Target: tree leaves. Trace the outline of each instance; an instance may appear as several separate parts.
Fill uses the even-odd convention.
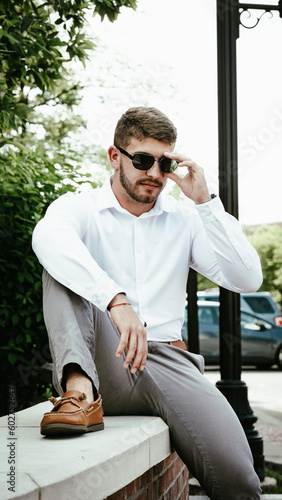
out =
[[[281,226],[273,224],[275,225],[264,225],[248,228],[245,230],[247,238],[257,251],[259,255],[261,262],[263,274],[263,283],[261,289],[263,291],[267,291],[272,293],[274,299],[282,306],[282,274],[281,270],[282,254],[282,235]]]
[[[61,164],[54,168],[53,161],[26,147],[22,142],[6,140],[1,141],[0,162],[0,267],[2,287],[1,291],[0,314],[1,342],[1,365],[5,378],[1,377],[2,394],[7,381],[13,384],[18,388],[18,405],[26,405],[37,391],[43,393],[43,385],[38,383],[39,365],[34,370],[34,349],[39,357],[46,360],[42,354],[48,342],[42,315],[41,278],[42,269],[32,250],[31,243],[32,233],[35,225],[43,215],[48,205],[61,194],[69,190],[74,191],[80,183],[84,182],[84,177],[82,173],[76,171],[74,165],[64,163],[65,157],[61,156]]]
[[[43,216],[48,205],[60,195],[68,191],[74,191],[86,182],[94,187],[98,184],[82,166],[88,159],[93,164],[98,161],[105,165],[105,153],[96,147],[78,143],[75,151],[71,145],[69,135],[76,134],[85,126],[84,121],[73,110],[80,100],[80,84],[73,81],[70,64],[74,59],[83,63],[95,46],[94,41],[88,39],[84,31],[86,16],[92,9],[102,17],[106,16],[111,20],[116,19],[122,5],[135,8],[135,2],[131,0],[0,0],[0,245],[1,298],[0,309],[1,347],[1,367],[5,377],[0,377],[1,401],[0,413],[6,413],[5,394],[7,384],[15,385],[17,389],[18,409],[28,406],[37,396],[47,392],[46,383],[40,380],[41,367],[50,357],[46,332],[42,317],[41,268],[31,246],[31,239],[34,226]]]
[[[48,0],[43,2],[28,0],[0,0],[0,37],[1,41],[0,56],[0,100],[1,120],[0,124],[6,132],[10,129],[18,130],[19,126],[29,116],[30,108],[26,104],[31,90],[36,88],[43,92],[49,91],[55,96],[58,82],[64,80],[67,70],[67,63],[75,59],[83,63],[88,58],[88,54],[95,46],[94,41],[88,38],[83,29],[86,22],[86,14],[90,12],[91,8],[103,18],[106,16],[112,21],[116,19],[122,6],[137,8],[134,0],[90,0],[86,1],[78,0]]]

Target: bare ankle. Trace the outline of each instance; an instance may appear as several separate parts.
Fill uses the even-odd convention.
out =
[[[64,374],[65,386],[67,391],[71,390],[75,390],[86,393],[87,400],[90,404],[94,399],[93,388],[92,382],[84,373],[78,365],[74,364],[68,364],[64,369]]]

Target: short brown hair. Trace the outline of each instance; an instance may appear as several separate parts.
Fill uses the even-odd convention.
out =
[[[177,138],[177,130],[176,128],[166,115],[157,109],[152,107],[131,107],[120,118],[116,126],[114,137],[114,144],[125,148],[128,146],[132,138],[136,138],[138,140],[142,140],[149,137],[170,144],[175,143]]]

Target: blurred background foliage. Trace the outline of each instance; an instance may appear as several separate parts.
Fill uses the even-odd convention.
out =
[[[271,293],[274,299],[282,307],[282,222],[280,225],[274,224],[250,227],[246,227],[244,231],[251,244],[255,247],[259,254],[262,266],[263,276],[264,279],[260,291],[267,291]]]

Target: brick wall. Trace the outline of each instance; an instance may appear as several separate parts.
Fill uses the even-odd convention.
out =
[[[150,469],[145,473],[117,492],[109,496],[104,500],[186,500],[189,498],[188,493],[188,470],[176,453],[176,451],[166,459]]]

